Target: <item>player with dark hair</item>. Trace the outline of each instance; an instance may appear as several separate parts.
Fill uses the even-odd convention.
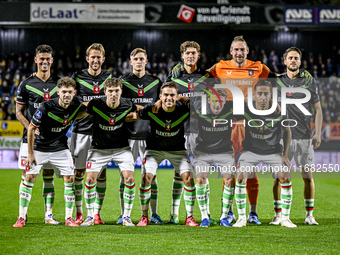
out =
[[[35,50],[35,55],[34,60],[37,66],[37,70],[36,74],[31,76],[23,81],[19,86],[17,93],[16,110],[16,117],[24,127],[24,130],[20,150],[18,162],[18,168],[22,170],[22,178],[20,188],[22,188],[26,174],[26,170],[25,161],[28,155],[27,132],[32,116],[41,103],[57,97],[57,83],[58,77],[51,75],[51,66],[53,63],[53,50],[51,46],[47,45],[39,45]],[[55,225],[60,224],[54,217],[52,212],[54,201],[54,173],[53,169],[43,169],[43,192],[45,212],[44,222],[46,223]],[[35,133],[39,134],[39,130],[37,128]]]
[[[320,100],[318,92],[318,87],[314,78],[308,82],[306,82],[301,78],[301,74],[306,71],[300,69],[302,54],[300,50],[296,47],[292,47],[287,49],[283,55],[286,68],[286,74],[276,79],[278,88],[302,88],[309,91],[311,95],[310,101],[302,105],[310,112],[315,111],[315,133],[313,136],[310,126],[310,116],[306,115],[298,109],[296,105],[290,104],[287,105],[287,110],[290,118],[296,121],[297,125],[292,130],[292,140],[289,151],[289,159],[294,158],[297,166],[301,166],[301,172],[304,183],[304,199],[306,214],[305,223],[309,225],[318,225],[313,215],[314,206],[315,186],[311,169],[314,165],[314,150],[320,146],[321,142],[322,112]],[[274,192],[274,205],[275,215],[273,221],[269,224],[277,225],[281,223],[281,218],[282,199],[280,201],[280,187],[277,180],[276,181],[273,188]],[[304,97],[303,93],[299,92],[288,93],[284,96],[289,99],[296,99]],[[279,90],[279,99],[283,97],[280,89]]]
[[[23,227],[26,223],[25,217],[32,194],[32,189],[34,185],[36,178],[39,174],[42,168],[50,169],[54,169],[58,176],[63,176],[65,189],[64,188],[65,210],[65,225],[75,227],[79,227],[73,220],[72,215],[75,199],[75,195],[73,187],[74,183],[74,170],[71,153],[68,148],[66,134],[70,126],[81,111],[82,104],[78,98],[74,97],[76,92],[75,88],[76,86],[75,81],[67,77],[58,80],[58,87],[57,92],[60,98],[55,98],[42,103],[33,116],[28,129],[27,140],[28,138],[28,155],[25,162],[26,168],[26,176],[23,184],[20,189],[19,216],[17,221],[12,227]],[[35,132],[39,128],[40,135],[35,137]]]
[[[134,103],[143,106],[151,103],[155,103],[159,95],[160,87],[162,83],[158,78],[146,73],[146,65],[148,62],[146,49],[136,48],[130,53],[130,64],[132,65],[133,71],[121,77],[122,81],[124,87],[122,97],[129,99]],[[139,153],[141,161],[144,157],[146,145],[146,139],[150,134],[150,122],[147,120],[138,120],[131,123],[127,123],[127,127],[130,134],[129,139],[129,144],[131,148],[135,163]],[[164,223],[157,213],[157,208],[158,186],[156,177],[155,175],[151,185],[151,193],[150,206],[151,214],[150,223],[161,224]],[[120,183],[120,190],[121,214],[117,223],[118,224],[122,224],[122,216],[124,213],[124,200],[123,196],[124,186],[124,179],[122,176]]]
[[[99,43],[94,43],[86,49],[86,60],[88,64],[88,68],[74,73],[72,77],[77,82],[77,94],[84,103],[86,104],[94,98],[104,97],[104,84],[106,80],[112,77],[111,72],[107,70],[102,70],[102,65],[105,60],[105,51],[103,45]],[[75,169],[76,215],[75,223],[81,223],[84,221],[82,213],[83,189],[83,182],[85,171],[87,154],[92,142],[92,116],[86,116],[84,119],[76,120],[72,132],[71,143],[70,148],[74,162]],[[95,206],[94,213],[94,220],[95,224],[104,224],[100,217],[100,213],[105,196],[106,186],[106,166],[104,168],[97,180]]]
[[[238,220],[232,227],[245,227],[247,222],[246,215],[246,187],[247,179],[256,172],[256,166],[262,162],[267,164],[272,173],[273,178],[278,180],[284,190],[281,195],[284,205],[283,218],[281,222],[281,226],[292,228],[296,227],[289,218],[290,211],[292,200],[292,186],[290,176],[290,162],[288,159],[288,152],[291,139],[291,133],[289,123],[284,126],[284,121],[287,117],[281,114],[280,110],[268,115],[259,115],[250,110],[247,105],[245,108],[245,118],[244,122],[245,126],[245,138],[242,143],[243,148],[240,154],[235,191],[235,197],[238,213]],[[271,105],[272,91],[272,84],[268,81],[261,81],[255,85],[253,97],[253,109],[260,111],[267,111],[277,106]],[[280,143],[283,130],[283,147]]]
[[[97,177],[108,163],[113,160],[118,166],[124,179],[124,204],[123,225],[128,226],[135,226],[131,221],[130,216],[134,200],[135,194],[134,167],[134,162],[132,153],[128,143],[128,131],[126,127],[125,119],[130,112],[134,112],[137,108],[131,101],[121,97],[122,91],[122,81],[117,78],[107,79],[104,85],[104,89],[105,97],[98,98],[91,100],[87,107],[87,112],[93,116],[93,138],[92,145],[89,151],[86,167],[85,196],[85,201],[87,213],[87,217],[85,221],[81,226],[90,226],[94,224],[94,209],[95,203],[94,191],[97,184]]]
[[[140,199],[142,212],[142,216],[137,226],[144,226],[149,225],[148,212],[149,202],[151,195],[151,182],[156,173],[158,166],[164,159],[168,159],[181,177],[184,183],[184,198],[187,212],[187,216],[185,224],[189,226],[198,226],[193,217],[193,212],[195,200],[195,187],[192,175],[192,167],[184,146],[185,141],[184,134],[184,121],[189,117],[190,103],[190,99],[183,102],[183,104],[177,103],[178,95],[178,88],[175,82],[167,82],[162,85],[160,94],[161,106],[157,113],[152,112],[153,104],[148,105],[143,108],[139,115],[141,119],[146,119],[150,120],[151,132],[152,135],[147,138],[146,142],[147,146],[145,156],[143,160],[142,171],[142,179],[140,187]]]
[[[178,95],[191,98],[194,93],[197,93],[196,87],[202,82],[212,76],[204,70],[199,69],[197,65],[201,52],[201,47],[196,41],[185,41],[180,46],[181,60],[183,61],[183,65],[177,65],[170,73],[166,81],[171,81],[176,83],[178,87]],[[183,182],[181,176],[179,176],[175,168],[175,173],[173,181],[172,196],[172,208],[169,223],[176,224],[178,223],[179,208],[181,199],[183,192]],[[188,153],[192,153],[196,145],[196,139],[198,131],[197,122],[194,118],[190,118],[184,123],[185,129],[185,147]],[[213,224],[217,224],[210,215],[209,202],[209,192],[210,192],[208,179],[206,179],[207,199],[207,210],[210,221]]]

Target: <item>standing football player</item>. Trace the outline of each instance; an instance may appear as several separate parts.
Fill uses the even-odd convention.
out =
[[[143,106],[151,103],[155,103],[158,98],[162,82],[157,78],[146,73],[146,66],[148,62],[146,49],[136,48],[130,53],[130,63],[133,69],[132,73],[125,74],[121,78],[123,85],[123,92],[122,97],[129,99],[135,104]],[[131,148],[135,163],[139,154],[143,160],[146,146],[146,139],[150,134],[150,122],[147,120],[139,120],[127,124],[128,130],[130,134],[129,139],[129,144]],[[150,203],[151,215],[150,222],[157,224],[165,224],[157,213],[157,207],[158,187],[156,175],[151,184],[151,196]],[[124,179],[122,176],[120,183],[120,188],[121,214],[116,224],[122,224],[122,217],[124,213],[124,200],[123,196],[124,188]]]
[[[315,186],[312,171],[310,171],[314,166],[314,150],[320,146],[321,142],[321,130],[323,119],[321,105],[318,91],[318,87],[314,78],[308,82],[301,78],[301,73],[306,72],[300,69],[302,54],[299,48],[295,47],[292,47],[287,49],[283,56],[286,67],[286,74],[276,79],[278,88],[283,88],[289,87],[294,88],[301,88],[309,91],[311,95],[310,101],[302,105],[311,113],[314,109],[315,117],[315,133],[313,136],[310,126],[310,116],[304,114],[295,104],[287,104],[287,111],[290,118],[296,121],[297,125],[296,127],[292,128],[292,140],[289,152],[289,159],[294,158],[297,166],[301,166],[301,172],[304,183],[304,200],[306,212],[305,220],[305,224],[312,225],[318,225],[313,215],[314,206]],[[280,187],[277,180],[273,186],[274,194],[274,205],[275,215],[273,220],[270,224],[276,225],[280,224],[282,218],[281,216],[282,200],[280,200]],[[298,99],[306,96],[302,93],[294,92],[296,93],[287,93],[284,97],[291,99]],[[282,97],[281,90],[279,89],[279,94],[282,101]]]
[[[37,66],[37,70],[36,74],[31,76],[23,81],[19,86],[17,94],[16,109],[16,117],[24,127],[24,130],[20,150],[18,164],[18,168],[22,170],[22,178],[20,188],[21,189],[25,179],[26,171],[25,161],[27,158],[28,153],[27,136],[27,130],[32,117],[39,105],[43,102],[57,97],[57,83],[58,77],[51,75],[51,66],[53,63],[53,50],[51,46],[47,45],[40,45],[36,48],[34,60]],[[52,212],[54,201],[54,173],[53,169],[43,169],[43,193],[45,209],[44,223],[56,225],[60,224],[54,217]],[[36,128],[36,134],[39,134],[39,130]],[[23,220],[27,220],[26,215],[25,215]]]
[[[283,190],[281,197],[284,202],[283,213],[283,217],[281,222],[281,226],[292,228],[297,226],[290,221],[289,217],[293,194],[290,176],[290,162],[288,159],[288,154],[291,137],[291,133],[289,123],[284,125],[286,118],[280,111],[276,111],[268,115],[260,115],[253,113],[248,106],[245,106],[244,120],[245,130],[245,138],[242,143],[243,148],[240,155],[235,191],[235,197],[238,213],[238,220],[232,227],[243,227],[247,225],[246,212],[246,189],[247,179],[256,172],[256,166],[262,162],[267,164],[272,173],[273,178],[279,181]],[[270,99],[272,98],[272,84],[268,81],[260,81],[255,85],[253,97],[253,109],[264,111],[277,107],[276,105],[271,105]],[[283,133],[283,147],[280,142]]]
[[[183,65],[176,66],[170,73],[166,81],[167,82],[171,81],[176,83],[178,87],[178,95],[191,98],[196,87],[202,82],[212,76],[204,70],[202,70],[197,67],[197,63],[200,57],[201,46],[196,41],[185,41],[180,46],[181,60],[183,61]],[[172,208],[169,223],[174,224],[178,223],[179,208],[181,199],[183,192],[183,182],[181,176],[179,176],[175,168],[172,192]],[[196,145],[196,139],[198,131],[197,120],[191,118],[185,121],[185,137],[186,141],[185,146],[188,153],[193,153]],[[210,214],[209,201],[209,196],[210,192],[208,179],[206,179],[207,199],[207,210],[209,218],[211,224],[217,224]]]
[[[103,45],[99,43],[94,43],[86,49],[86,60],[88,64],[88,68],[74,73],[72,77],[77,82],[77,94],[84,103],[86,104],[94,98],[104,97],[104,84],[107,79],[111,78],[111,72],[107,70],[102,70],[102,65],[105,60],[105,51]],[[87,155],[92,141],[92,116],[87,116],[82,119],[76,120],[72,132],[71,143],[70,148],[74,162],[75,168],[76,216],[75,223],[81,223],[84,221],[82,213],[83,189],[83,181],[85,172]],[[96,194],[94,214],[94,220],[95,224],[105,224],[101,219],[100,214],[105,195],[106,187],[106,166],[97,179]]]

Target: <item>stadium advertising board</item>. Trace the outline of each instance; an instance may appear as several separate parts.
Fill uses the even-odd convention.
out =
[[[296,24],[311,25],[340,25],[340,8],[320,8],[300,7],[286,7],[284,11],[284,24],[293,24],[298,25]]]
[[[145,8],[144,4],[96,4],[52,3],[31,3],[30,8],[30,22],[67,23],[145,23]]]
[[[177,18],[183,21],[190,23],[193,21],[196,23],[214,23],[231,24],[229,23],[238,24],[250,24],[252,20],[251,14],[251,7],[246,5],[242,6],[223,6],[225,5],[219,6],[201,6],[194,8],[185,5],[181,5],[181,6],[177,15]]]
[[[20,148],[20,144],[23,131],[23,127],[19,121],[2,121],[0,125],[0,149],[3,150],[16,150]]]

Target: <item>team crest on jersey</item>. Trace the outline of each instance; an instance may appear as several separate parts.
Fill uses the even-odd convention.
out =
[[[50,92],[49,94],[48,89],[43,89],[44,91],[44,100],[46,101],[50,100]]]
[[[38,109],[35,114],[35,116],[38,120],[39,119],[42,117],[42,114]]]
[[[248,75],[251,77],[255,76],[254,75],[254,71],[252,70],[248,70]]]
[[[111,117],[109,119],[109,125],[115,125],[116,121],[115,115],[116,116],[115,114],[111,114]]]
[[[259,128],[259,132],[263,133],[264,131],[264,127],[262,126],[260,127]]]
[[[293,96],[293,93],[291,92],[292,93],[288,92],[287,91],[286,96],[290,97]],[[289,85],[290,88],[294,86]]]
[[[111,125],[115,125],[116,122],[115,118],[110,118],[109,121],[110,126]]]
[[[166,131],[170,131],[171,129],[171,119],[170,121],[166,120],[167,123],[165,125],[165,129]]]
[[[100,89],[98,83],[99,82],[93,82],[94,86],[93,85],[93,90],[95,94],[99,94],[100,93]]]
[[[66,126],[69,122],[69,115],[65,115],[67,116],[64,116],[63,125],[64,126]]]
[[[190,90],[194,90],[194,86],[193,79],[188,79],[188,89]]]
[[[143,83],[142,85],[138,85],[137,83],[138,89],[138,96],[144,96],[144,92]]]

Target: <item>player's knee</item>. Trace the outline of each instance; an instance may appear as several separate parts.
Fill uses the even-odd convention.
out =
[[[196,178],[196,184],[198,185],[202,185],[206,184],[206,178],[198,177],[200,178]]]
[[[234,187],[235,185],[235,183],[234,178],[224,178],[224,182],[225,186],[230,187]]]
[[[281,184],[288,183],[292,180],[288,177],[284,177],[286,178],[279,178],[279,181]]]
[[[91,184],[95,184],[97,180],[96,176],[90,175],[92,174],[87,174],[86,179],[86,183]]]
[[[247,182],[247,178],[237,178],[236,182],[237,180],[237,183],[242,184],[246,184]]]
[[[132,176],[128,176],[124,178],[124,182],[127,183],[129,183],[130,184],[135,182],[134,177]]]
[[[182,179],[185,186],[191,187],[194,186],[194,182],[190,172],[185,172],[187,173],[183,173],[181,176]]]
[[[155,176],[149,173],[147,173],[143,175],[142,178],[142,185],[147,186],[151,185],[152,181],[154,177]]]
[[[32,183],[35,183],[36,175],[31,174],[27,174],[25,178],[25,181]]]
[[[71,176],[64,176],[64,182],[67,183],[73,183],[75,180],[75,176],[73,175]]]

